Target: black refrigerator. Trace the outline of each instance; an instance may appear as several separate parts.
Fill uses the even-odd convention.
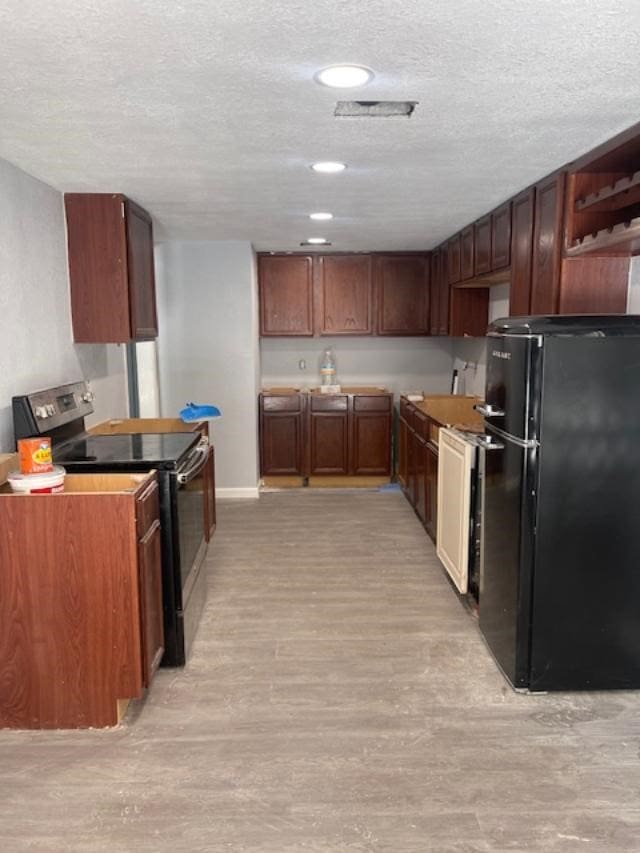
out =
[[[486,403],[478,407],[485,419],[483,510],[483,544],[479,600],[479,627],[499,666],[515,688],[533,691],[640,687],[640,316],[610,316],[513,317],[493,322],[488,331]]]

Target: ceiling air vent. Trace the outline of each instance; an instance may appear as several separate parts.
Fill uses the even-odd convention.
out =
[[[413,113],[418,103],[417,101],[338,101],[335,109],[334,116],[339,117],[410,117]]]

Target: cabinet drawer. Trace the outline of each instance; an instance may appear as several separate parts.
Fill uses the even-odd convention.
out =
[[[154,479],[148,486],[140,497],[136,501],[136,524],[137,536],[140,541],[150,528],[155,520],[159,518],[159,493],[157,481]]]
[[[348,399],[346,395],[313,395],[310,400],[312,411],[346,411],[348,407]]]
[[[279,396],[262,396],[262,406],[264,411],[297,412],[301,410],[302,400],[300,394],[290,394]]]
[[[361,396],[359,395],[354,397],[354,411],[390,411],[391,407],[391,398],[385,395]]]

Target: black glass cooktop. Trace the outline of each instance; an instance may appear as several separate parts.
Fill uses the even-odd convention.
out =
[[[151,468],[170,469],[176,468],[189,452],[199,441],[201,437],[199,432],[177,433],[126,434],[108,435],[84,435],[53,448],[54,463],[64,466],[68,471],[83,470],[144,471]]]

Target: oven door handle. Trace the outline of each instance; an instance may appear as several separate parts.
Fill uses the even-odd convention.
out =
[[[196,448],[191,458],[196,460],[194,464],[185,470],[178,472],[177,477],[178,483],[182,485],[187,483],[194,479],[202,471],[206,464],[209,452],[209,444],[199,444]]]

